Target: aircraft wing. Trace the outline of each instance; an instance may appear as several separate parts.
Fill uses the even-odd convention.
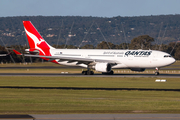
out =
[[[23,54],[24,56],[33,57],[37,57],[50,59],[47,61],[52,61],[56,59],[59,59],[59,61],[63,61],[74,62],[78,62],[80,65],[82,63],[87,64],[97,62],[106,62],[112,64],[116,64],[119,62],[112,60],[108,60],[98,59],[86,58],[72,57],[58,56],[51,56],[37,55],[27,54]],[[18,55],[22,55],[22,54],[15,50],[12,50]]]

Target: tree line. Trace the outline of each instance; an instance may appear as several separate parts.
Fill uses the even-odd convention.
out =
[[[53,47],[61,49],[135,49],[150,50],[148,49],[154,50],[158,50],[166,52],[172,55],[176,60],[180,60],[180,42],[171,42],[168,44],[158,44],[154,43],[154,38],[149,36],[150,35],[143,35],[136,37],[131,40],[131,43],[128,43],[114,44],[110,42],[103,41],[96,46],[89,44],[79,47],[72,45],[53,45]],[[16,45],[12,45],[7,47],[3,46],[0,46],[0,54],[7,54],[10,52],[11,54],[7,56],[1,56],[0,58],[0,62],[3,63],[11,63],[16,62],[14,63],[33,62],[39,62],[42,60],[39,58],[32,58],[30,59],[29,57],[17,56],[13,51],[12,53],[12,49],[18,50],[19,52],[24,53],[26,48],[27,50],[28,48],[28,46]],[[13,61],[12,59],[13,57]]]
[[[113,44],[117,45],[124,43],[130,43],[132,39],[138,36],[143,35],[148,35],[154,38],[154,42],[160,42],[157,44],[168,44],[171,42],[175,42],[178,40],[180,32],[180,15],[160,15],[158,16],[147,16],[127,17],[123,17],[119,16],[110,18],[96,17],[66,16],[28,16],[6,17],[0,17],[0,36],[4,41],[7,46],[19,44],[23,46],[27,44],[23,26],[22,21],[25,20],[30,20],[48,43],[52,45],[61,45],[66,44],[76,46],[90,44],[96,47],[100,42],[105,41],[109,42]]]

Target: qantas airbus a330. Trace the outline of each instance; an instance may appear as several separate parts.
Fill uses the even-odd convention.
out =
[[[93,70],[95,70],[103,73],[104,74],[112,74],[114,73],[112,69],[113,68],[125,68],[130,69],[133,71],[143,71],[147,68],[155,68],[156,70],[155,75],[159,75],[158,69],[169,65],[175,62],[175,59],[169,54],[161,51],[149,50],[122,50],[100,49],[56,49],[48,44],[42,37],[30,21],[23,21],[23,23],[27,38],[29,43],[30,49],[26,49],[26,53],[27,52],[31,54],[24,54],[24,56],[39,57],[48,61],[59,64],[63,65],[76,66],[80,66],[88,69],[86,71],[82,71],[82,74],[87,75],[92,75],[94,74]],[[15,53],[19,55],[23,55],[15,50],[14,51]]]

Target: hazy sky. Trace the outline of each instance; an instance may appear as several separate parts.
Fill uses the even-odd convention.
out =
[[[124,16],[128,16],[159,15],[176,14],[180,14],[180,0],[0,0],[0,17],[15,16],[36,16],[40,15],[45,16],[90,16],[107,17]]]

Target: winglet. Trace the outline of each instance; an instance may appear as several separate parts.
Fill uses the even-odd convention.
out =
[[[23,55],[21,53],[13,49],[13,50],[15,53],[15,54],[19,55]]]

